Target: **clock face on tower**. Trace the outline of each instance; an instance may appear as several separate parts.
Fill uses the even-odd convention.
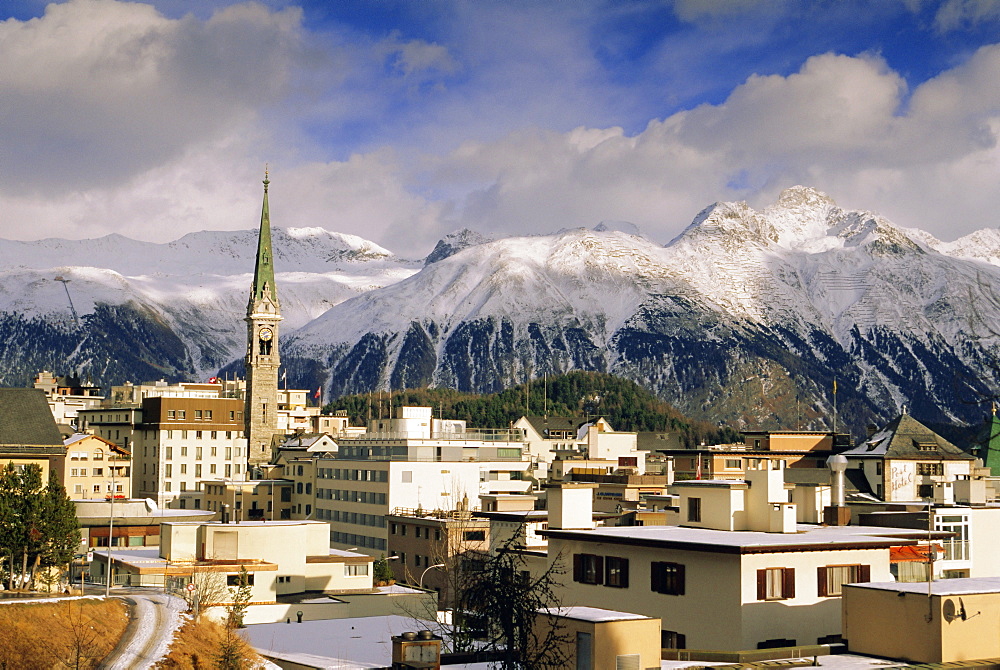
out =
[[[264,327],[259,332],[259,338],[261,341],[268,342],[272,340],[273,336],[273,332],[270,328]]]

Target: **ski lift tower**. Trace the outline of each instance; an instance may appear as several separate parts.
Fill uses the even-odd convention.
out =
[[[62,276],[56,276],[54,280],[62,283],[67,296],[76,327],[79,328],[79,320],[68,289],[68,283],[72,280],[66,279]]]

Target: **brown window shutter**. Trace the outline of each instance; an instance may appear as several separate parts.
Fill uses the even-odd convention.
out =
[[[757,600],[766,600],[767,595],[766,582],[767,578],[766,576],[767,572],[764,568],[760,570],[757,570]]]
[[[652,592],[663,592],[663,564],[660,562],[651,562],[650,567],[650,587]]]
[[[604,577],[604,558],[601,556],[595,556],[594,558],[596,567],[595,571],[596,575],[596,579],[595,583],[602,586],[605,582]]]
[[[676,565],[677,573],[677,583],[678,587],[677,591],[677,595],[684,595],[685,593],[686,580],[685,575],[685,565],[681,564]]]
[[[579,554],[573,554],[573,580],[577,582],[582,581],[582,556]]]
[[[828,596],[827,579],[827,569],[825,566],[817,567],[818,596],[823,597]]]
[[[859,582],[867,582],[871,581],[871,566],[864,564],[858,566],[859,568],[858,572],[859,578]]]
[[[629,588],[629,559],[620,559],[621,584],[620,584],[622,588]]]
[[[782,594],[784,598],[795,598],[795,580],[794,576],[795,572],[794,568],[784,568],[782,578],[783,593]]]

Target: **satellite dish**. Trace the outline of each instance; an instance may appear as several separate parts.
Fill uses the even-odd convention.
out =
[[[949,623],[960,616],[956,611],[956,607],[954,601],[950,599],[946,599],[943,604],[943,617]]]

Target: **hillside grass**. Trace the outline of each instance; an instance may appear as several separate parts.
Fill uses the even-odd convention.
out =
[[[78,668],[85,670],[98,667],[100,663],[116,646],[128,623],[127,605],[119,600],[101,600],[79,599],[46,603],[0,604],[0,668],[23,670],[50,670],[54,668]]]
[[[155,666],[159,670],[206,670],[220,667],[220,656],[227,645],[231,645],[239,661],[223,666],[229,668],[242,668],[247,670],[263,667],[263,660],[241,635],[239,630],[230,630],[221,624],[206,619],[186,621],[177,633],[166,657]]]

